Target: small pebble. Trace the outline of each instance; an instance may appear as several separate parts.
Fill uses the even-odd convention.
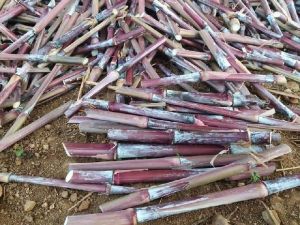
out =
[[[47,130],[51,130],[52,126],[51,124],[47,124],[46,126],[45,124],[45,129]]]
[[[42,205],[42,208],[47,208],[48,207],[48,203],[46,202],[45,201]]]
[[[90,201],[88,200],[84,200],[80,205],[78,209],[79,212],[83,211],[88,209],[90,205]]]
[[[38,158],[40,158],[40,154],[39,153],[35,153],[35,156]]]
[[[55,208],[55,204],[54,203],[50,205],[49,209],[51,210]]]
[[[221,215],[218,215],[214,216],[213,220],[212,225],[229,225],[229,221],[227,219]]]
[[[72,195],[71,193],[70,200],[72,202],[76,202],[77,200],[77,193],[73,193]]]
[[[245,186],[245,183],[243,182],[239,182],[238,185],[238,187]]]
[[[30,222],[30,223],[33,222],[33,217],[29,215],[27,215],[24,217],[25,221]]]
[[[30,146],[28,147],[32,149],[35,148],[35,144],[33,143],[29,145]]]
[[[35,201],[27,200],[24,206],[24,211],[29,212],[27,211],[32,211],[36,205],[36,202]]]
[[[43,150],[49,150],[49,145],[48,144],[44,144],[43,146]]]
[[[69,194],[68,191],[63,191],[61,194],[62,197],[64,198],[68,198]]]

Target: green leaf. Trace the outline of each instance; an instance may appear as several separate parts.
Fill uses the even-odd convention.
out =
[[[259,182],[261,177],[260,176],[257,172],[253,171],[255,172],[252,172],[251,177],[251,182],[254,183],[255,183]]]
[[[23,148],[24,147],[19,146],[21,147],[18,147],[15,151],[15,153],[16,157],[21,158],[25,156],[25,152]]]

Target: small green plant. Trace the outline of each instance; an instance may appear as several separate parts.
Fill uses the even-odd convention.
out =
[[[251,182],[253,183],[255,183],[259,182],[261,177],[260,176],[257,172],[252,172],[251,177]]]
[[[15,149],[15,153],[16,157],[21,158],[23,158],[26,154],[22,146],[20,146]]]

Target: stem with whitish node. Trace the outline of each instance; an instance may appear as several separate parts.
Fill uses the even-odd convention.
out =
[[[87,58],[77,57],[64,56],[56,55],[48,55],[28,54],[15,54],[1,53],[0,56],[0,61],[15,60],[22,60],[36,62],[40,63],[44,62],[53,63],[70,64],[74,64],[85,65],[88,63],[88,59]]]
[[[38,102],[40,98],[44,92],[47,88],[50,83],[63,66],[59,65],[56,65],[48,75],[46,75],[46,78],[42,84],[31,99],[26,105],[24,109],[22,111],[17,118],[14,123],[7,132],[4,137],[8,137],[14,133],[22,127],[22,126],[26,121],[32,111]]]
[[[117,16],[119,12],[120,11],[117,10],[113,11],[113,15],[112,15],[103,21],[88,32],[86,33],[68,46],[64,49],[63,50],[64,53],[68,53],[75,49],[75,48],[81,44],[89,38],[95,33],[99,31],[105,27],[106,26],[110,24]]]
[[[194,124],[189,124],[164,120],[160,120],[148,117],[149,116],[139,116],[130,114],[114,112],[92,109],[88,109],[84,111],[86,112],[86,116],[93,119],[114,122],[127,125],[134,126],[145,129],[149,128],[152,129],[164,129],[162,130],[170,129],[174,129],[192,131],[202,131],[221,130],[217,128],[213,128],[205,126],[200,120],[196,119]]]
[[[98,184],[75,184],[69,183],[63,180],[48,178],[41,177],[31,176],[16,175],[11,173],[0,173],[0,182],[8,183],[12,182],[23,183],[27,183],[39,185],[56,187],[80,190],[91,192],[103,193],[108,195],[111,194],[126,194],[131,193],[135,191],[135,189],[136,188],[111,185],[107,183],[104,183],[100,185]]]
[[[183,99],[181,100],[187,101],[205,104],[209,105],[224,106],[232,106],[237,107],[250,105],[254,104],[256,105],[263,106],[265,103],[255,96],[253,95],[244,96],[239,93],[236,93],[232,95],[225,93],[205,93],[201,92],[195,93],[178,91],[170,90],[165,90],[165,97],[176,98]]]
[[[88,45],[78,49],[79,52],[80,50],[80,53],[84,52],[88,52],[92,50],[110,47],[118,45],[125,42],[129,40],[137,37],[141,35],[145,32],[145,29],[143,27],[139,27],[138,29],[132,30],[127,33],[123,34],[118,34],[112,38],[109,39],[99,43],[95,44]]]
[[[126,130],[130,129],[133,130],[140,129],[134,126],[131,126],[118,123],[115,123],[107,121],[96,120],[92,120],[89,118],[87,119],[89,119],[92,121],[85,121],[80,123],[79,126],[79,130],[84,133],[107,134],[106,133],[111,129],[121,129]]]
[[[281,142],[281,137],[280,133],[275,133],[268,131],[248,132],[245,130],[231,130],[225,129],[207,130],[192,132],[173,130],[168,130],[164,131],[158,130],[122,130],[112,129],[108,131],[107,136],[110,140],[131,142],[146,143],[169,144],[221,144],[234,143],[240,141],[249,141],[253,144],[261,144],[265,143],[272,144],[277,144]]]
[[[214,170],[215,168],[204,168],[200,169],[170,170],[138,170],[112,171],[114,170],[106,171],[91,171],[71,170],[66,177],[66,182],[84,184],[99,184],[108,183],[118,185],[130,184],[139,183],[168,182],[180,179]],[[275,172],[277,166],[273,163],[267,164],[267,168],[264,166],[260,166],[252,168],[249,171],[230,177],[229,180],[240,180],[250,178],[253,173],[257,173],[260,177],[267,176]]]
[[[163,157],[180,155],[181,156],[209,155],[217,154],[223,150],[228,148],[218,145],[169,145],[147,144],[129,144],[123,143],[113,144],[115,143],[107,144],[97,144],[91,143],[87,144],[81,143],[62,143],[66,153],[69,157],[88,157],[107,160],[121,159],[142,158],[148,158]]]
[[[237,154],[233,155],[229,154],[218,155],[218,157],[215,155],[186,156],[186,157],[179,156],[175,157],[170,157],[151,159],[138,159],[134,160],[110,161],[105,162],[83,163],[73,163],[69,164],[69,170],[95,170],[99,171],[112,170],[152,169],[186,169],[200,167],[208,167],[213,165],[216,166],[222,166],[230,164],[237,161],[242,162],[247,162],[248,163],[257,160],[264,161],[263,157],[268,158],[275,158],[288,153],[292,150],[286,145],[281,143],[281,145],[271,148],[260,153],[258,157],[253,158],[253,156],[248,154]]]
[[[283,85],[287,82],[285,77],[280,75],[271,75],[253,74],[233,73],[214,71],[205,71],[200,73],[199,72],[191,73],[174,77],[159,78],[157,79],[145,80],[141,82],[141,87],[149,87],[166,86],[174,84],[189,83],[196,83],[200,81],[218,81],[247,82],[270,83],[275,83]]]
[[[85,103],[92,105],[98,109],[107,110],[114,112],[120,112],[150,117],[165,120],[177,122],[192,124],[201,125],[201,121],[197,121],[194,115],[183,114],[166,111],[154,109],[136,107],[136,106],[119,103],[116,103],[103,100],[95,99],[85,99]]]
[[[264,121],[259,118],[263,117],[259,114],[251,112],[252,113],[247,113],[227,110],[227,109],[217,107],[203,104],[188,102],[166,97],[164,97],[161,95],[154,94],[145,92],[144,91],[140,89],[126,88],[121,87],[121,88],[116,89],[116,93],[139,98],[150,101],[159,102],[165,102],[168,104],[178,106],[195,110],[195,109],[201,111],[219,115],[227,116],[230,117],[240,119],[251,122],[258,122],[263,123]]]

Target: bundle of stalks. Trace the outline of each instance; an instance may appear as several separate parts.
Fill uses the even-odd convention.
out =
[[[254,171],[265,176],[275,171],[275,164],[266,168],[264,163],[291,151],[287,145],[281,145],[281,136],[275,130],[300,131],[299,109],[285,104],[285,99],[279,99],[263,85],[271,85],[282,88],[291,80],[300,83],[300,38],[299,1],[255,1],[232,0],[234,2],[199,0],[144,0],[140,1],[114,0],[101,1],[63,0],[46,6],[43,1],[28,0],[13,2],[0,0],[0,126],[11,126],[0,141],[0,152],[46,124],[65,114],[71,124],[78,124],[81,132],[106,134],[108,139],[118,143],[64,143],[67,156],[108,160],[104,162],[72,163],[67,180],[81,185],[102,184],[100,192],[119,190],[132,190],[112,185],[142,182],[173,182],[142,190],[119,201],[102,205],[102,211],[125,209],[179,191],[223,179],[232,180],[246,178]],[[230,200],[236,190],[224,192],[224,198],[218,193],[210,195],[217,201],[198,199],[193,203],[188,201],[170,206],[160,206],[122,211],[120,224],[133,224],[183,211],[181,203],[197,208],[260,197],[273,193],[271,182],[266,182],[239,189],[241,194],[247,190],[258,190],[257,194],[238,195]],[[69,102],[27,125],[27,121],[37,106],[48,104],[55,98],[76,89],[78,94],[74,102]],[[25,181],[64,187],[75,187],[63,181],[48,181],[32,178],[21,178],[13,175],[6,178],[12,181]],[[69,217],[65,224],[95,224],[96,216]],[[104,225],[113,214],[104,214]],[[285,182],[280,180],[278,185],[285,187]],[[109,94],[103,95],[106,90]]]
[[[230,204],[264,197],[286,190],[300,186],[300,180],[299,175],[286,177],[271,180],[263,181],[255,184],[251,184],[244,186],[207,194],[192,199],[179,201],[139,208],[129,208],[125,210],[98,214],[93,214],[72,216],[68,216],[64,224],[66,225],[91,224],[97,224],[100,220],[102,225],[109,225],[113,223],[117,223],[121,225],[132,225],[162,218],[173,215],[189,212],[206,208]]]

